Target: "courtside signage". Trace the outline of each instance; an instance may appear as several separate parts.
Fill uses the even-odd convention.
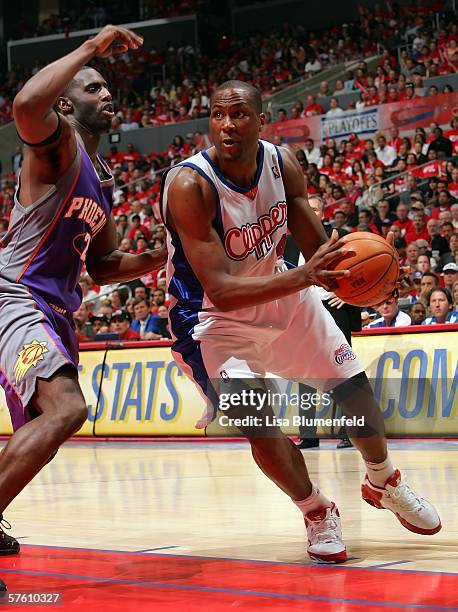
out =
[[[121,436],[200,436],[204,434],[193,427],[205,408],[204,401],[191,381],[187,379],[173,359],[169,347],[153,347],[109,351],[103,367],[104,350],[82,351],[80,355],[80,383],[88,405],[89,417],[78,435]],[[365,367],[383,412],[387,433],[393,435],[458,435],[458,345],[456,332],[366,336],[354,337],[353,350]],[[279,415],[285,431],[296,434],[296,429],[288,427],[297,413],[297,384],[284,380],[280,386],[286,398],[281,405]],[[10,434],[12,430],[3,390],[0,390],[0,434]],[[331,402],[322,402],[317,406],[316,417],[322,419],[335,418]],[[324,426],[323,433],[330,433]]]

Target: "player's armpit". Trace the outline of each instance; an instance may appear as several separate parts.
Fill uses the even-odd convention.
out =
[[[301,166],[292,152],[282,146],[281,151],[283,162],[283,180],[285,188],[287,206],[288,222],[288,226],[300,249],[306,261],[308,261],[318,248],[327,241],[327,236],[321,223],[309,205],[307,197],[306,183]]]

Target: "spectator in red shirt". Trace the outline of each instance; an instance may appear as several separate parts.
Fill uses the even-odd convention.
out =
[[[359,159],[361,159],[365,151],[365,143],[364,141],[359,139],[357,134],[352,132],[349,136],[349,142],[351,142],[353,146],[354,151],[359,153],[360,155]]]
[[[448,139],[452,142],[454,155],[458,153],[458,118],[454,117],[450,124],[451,128],[444,133],[444,137]]]
[[[84,334],[84,324],[80,321],[76,319],[74,320],[75,326],[75,334],[77,339],[79,343],[85,342],[89,342],[92,340]]]
[[[408,101],[419,98],[415,91],[415,87],[414,87],[413,83],[408,83],[406,84],[405,93],[405,100]]]
[[[399,101],[398,100],[397,88],[394,84],[390,84],[389,86],[388,84],[388,90],[386,100],[387,103],[391,103]]]
[[[143,235],[141,235],[137,237],[136,242],[136,248],[134,251],[135,254],[139,254],[145,252],[148,248],[148,243]]]
[[[161,288],[156,288],[153,292],[150,302],[150,313],[157,314],[160,306],[164,306],[168,307],[169,305],[168,301],[166,300],[166,296],[165,291]]]
[[[375,86],[370,86],[367,91],[367,95],[365,99],[364,104],[365,106],[369,106],[378,105],[380,102],[379,96],[377,94],[377,90]]]
[[[380,235],[379,229],[377,227],[374,223],[374,217],[372,213],[369,209],[360,209],[358,216],[359,225],[363,225],[368,227],[371,232],[375,234]],[[353,228],[354,231],[357,231],[357,228]]]
[[[350,201],[352,205],[355,205],[357,200],[361,195],[361,190],[355,185],[355,181],[353,177],[347,177],[344,184],[345,184],[346,198]]]
[[[342,164],[338,161],[334,161],[332,165],[332,172],[330,176],[330,177],[333,181],[338,183],[340,184],[344,184],[345,180],[349,177],[342,171]]]
[[[361,152],[359,149],[355,150],[353,142],[349,141],[345,143],[345,158],[346,162],[352,164],[356,161],[360,161],[362,156]]]
[[[127,167],[128,162],[138,162],[141,158],[140,154],[136,150],[132,143],[127,143],[127,150],[119,153],[117,157],[117,162],[121,163]]]
[[[124,310],[119,310],[114,312],[111,319],[110,330],[113,332],[118,334],[120,340],[139,340],[140,338],[139,334],[130,328],[131,318],[130,314]]]
[[[425,220],[424,212],[419,211],[414,213],[412,223],[413,227],[410,231],[406,232],[405,239],[408,244],[417,240],[422,239],[429,241],[430,236],[427,230]],[[421,203],[415,203],[418,205]]]
[[[180,105],[178,111],[178,115],[175,119],[176,122],[188,121],[192,119],[188,113],[186,106],[182,105]]]
[[[308,95],[306,100],[306,104],[303,111],[303,117],[310,117],[316,115],[320,115],[324,113],[324,109],[321,105],[316,102],[316,98],[313,94]]]
[[[393,127],[391,128],[390,129],[390,138],[387,142],[387,145],[393,147],[399,155],[399,150],[403,140],[399,135],[399,130],[397,127]]]
[[[322,165],[319,171],[320,173],[330,177],[333,175],[333,160],[332,156],[328,153],[327,153],[323,156],[323,160]]]
[[[138,214],[133,215],[131,220],[132,222],[132,226],[127,234],[127,238],[132,241],[136,239],[136,231],[140,231],[148,242],[152,238],[149,230],[145,225],[141,224],[140,217]]]
[[[413,230],[413,226],[412,222],[408,217],[409,209],[408,205],[403,203],[399,203],[396,209],[397,220],[394,221],[393,224],[399,227],[401,231],[401,235],[404,237],[408,231]]]
[[[444,189],[439,192],[437,200],[438,205],[432,210],[431,217],[435,219],[439,219],[440,213],[445,211],[449,211],[450,207],[450,193]]]

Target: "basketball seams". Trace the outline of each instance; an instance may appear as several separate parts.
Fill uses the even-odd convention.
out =
[[[400,271],[399,262],[396,251],[383,237],[364,232],[357,232],[346,236],[341,240],[351,247],[354,242],[355,255],[344,255],[332,264],[332,269],[337,270],[348,269],[353,272],[353,284],[347,277],[337,281],[338,287],[335,294],[350,305],[361,306],[357,302],[367,296],[367,302],[362,306],[370,306],[379,301],[389,292],[389,285],[394,287]],[[381,286],[379,292],[376,291],[379,284]],[[358,280],[363,283],[358,287]],[[386,285],[382,292],[382,284]],[[382,260],[376,261],[381,256]]]
[[[346,297],[349,299],[356,298],[373,289],[380,283],[381,283],[386,276],[390,272],[393,261],[398,270],[398,277],[399,275],[399,264],[396,258],[392,254],[386,253],[373,254],[370,258],[363,261],[357,263],[354,267],[363,264],[368,261],[377,257],[386,255],[391,257],[391,260],[385,271],[372,285],[368,286],[367,285],[358,293],[354,293],[345,297],[341,294],[338,296],[344,301],[346,301]],[[353,268],[349,268],[350,270]]]

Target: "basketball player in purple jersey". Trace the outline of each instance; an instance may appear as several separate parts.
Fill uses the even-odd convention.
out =
[[[387,449],[382,416],[363,368],[323,304],[314,284],[329,290],[337,277],[350,273],[327,270],[329,264],[346,252],[335,231],[330,241],[309,205],[302,170],[292,152],[258,139],[264,121],[260,93],[248,83],[230,80],[214,90],[211,100],[210,131],[213,146],[171,168],[162,183],[161,204],[163,217],[168,229],[168,290],[171,297],[170,326],[174,339],[173,352],[177,362],[214,407],[224,392],[226,416],[240,419],[249,414],[251,421],[240,428],[251,444],[252,454],[260,469],[292,499],[304,516],[308,537],[308,555],[316,562],[340,563],[348,559],[337,506],[310,480],[301,452],[272,422],[273,411],[263,403],[268,396],[263,380],[269,372],[284,379],[304,381],[332,393],[347,417],[365,417],[366,426],[347,430],[365,462],[366,474],[362,487],[363,500],[375,507],[389,509],[408,530],[429,536],[441,530],[440,518],[432,504],[415,493],[393,466]],[[288,226],[307,263],[285,272],[278,256]],[[240,407],[241,392],[258,391],[250,406]],[[208,410],[197,426],[203,427],[215,416]]]
[[[77,379],[78,348],[71,315],[80,306],[82,295],[78,282],[84,261],[90,275],[100,284],[132,280],[164,265],[166,258],[165,248],[136,255],[119,252],[115,223],[111,215],[113,180],[108,167],[97,153],[101,134],[108,130],[114,115],[112,97],[101,74],[85,65],[90,59],[125,52],[142,44],[142,39],[128,29],[107,25],[100,33],[69,54],[44,68],[28,81],[15,98],[13,108],[17,131],[26,146],[9,228],[2,241],[0,256],[0,381],[4,389],[15,432],[0,455],[0,514],[50,459],[62,443],[80,429],[87,417],[87,407]],[[19,552],[18,542],[1,531],[0,538],[0,554]]]

